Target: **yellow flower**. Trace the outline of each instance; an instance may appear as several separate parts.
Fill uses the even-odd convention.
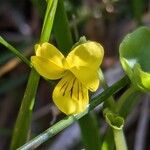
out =
[[[76,114],[81,112],[85,110],[89,102],[88,90],[92,91],[96,91],[99,85],[99,83],[98,70],[103,58],[104,52],[103,47],[99,44],[95,42],[89,41],[85,43],[77,46],[70,52],[66,58],[63,55],[57,48],[52,45],[48,43],[44,43],[40,45],[38,43],[35,47],[36,52],[36,56],[32,56],[31,59],[33,65],[37,72],[42,76],[48,79],[53,80],[62,78],[58,83],[55,88],[53,92],[53,100],[54,102],[61,111],[68,115],[71,114]]]

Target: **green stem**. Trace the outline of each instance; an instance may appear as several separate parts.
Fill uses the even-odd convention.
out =
[[[122,129],[118,130],[117,129],[113,129],[115,143],[116,145],[116,150],[127,150],[126,140],[125,139],[124,134]]]
[[[104,91],[98,96],[92,99],[92,100],[87,109],[83,112],[79,114],[75,115],[73,115],[69,116],[58,122],[36,137],[34,138],[30,141],[18,149],[19,150],[27,150],[34,147],[35,148],[37,147],[61,131],[70,125],[74,122],[86,115],[88,112],[92,110],[97,106],[107,99],[112,95],[114,94],[120,90],[128,84],[130,83],[130,82],[127,76],[124,77],[116,83],[114,84],[110,87]]]
[[[107,108],[114,112],[115,112],[116,106],[115,105],[115,101],[113,97],[114,96],[109,97],[104,103],[104,108]],[[99,75],[100,83],[102,86],[104,90],[105,90],[109,87],[104,77],[104,75],[101,69],[99,69]]]
[[[32,114],[33,107],[34,105],[35,97],[39,81],[40,77],[38,73],[32,67],[31,71],[26,89],[22,102],[19,112],[16,122],[10,148],[12,150],[16,150],[16,149],[27,141],[28,134],[30,126]],[[44,18],[45,25],[44,23],[42,31],[41,35],[40,42],[45,42],[49,40],[50,35],[52,27],[54,17],[56,9],[57,4],[57,0],[49,0],[48,2],[46,14],[48,14],[49,15],[45,15],[45,20]],[[54,8],[53,9],[51,5],[53,5]],[[46,36],[44,35],[45,33],[46,35]]]
[[[11,45],[5,40],[0,36],[0,43],[6,47],[7,48],[19,58],[26,64],[30,67],[31,67],[31,64],[29,60],[20,52]]]
[[[48,2],[46,12],[43,25],[41,34],[40,43],[47,42],[49,41],[49,39],[53,25],[55,15],[58,3],[59,0],[47,0],[47,4]]]

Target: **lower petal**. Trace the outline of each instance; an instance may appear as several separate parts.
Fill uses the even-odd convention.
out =
[[[100,83],[99,79],[98,72],[97,70],[93,70],[85,67],[78,67],[80,68],[73,67],[75,68],[71,68],[70,70],[83,85],[85,85],[85,87],[89,89],[89,90],[93,92],[97,90],[99,86],[99,81]]]
[[[53,92],[53,98],[54,102],[61,111],[68,115],[72,114],[76,114],[81,112],[85,110],[89,102],[88,89],[84,87],[82,83],[76,78],[75,77],[71,72],[68,72],[60,81],[56,86]]]

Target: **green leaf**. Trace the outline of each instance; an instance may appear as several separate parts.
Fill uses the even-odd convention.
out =
[[[53,24],[53,21],[54,19],[57,6],[58,0],[48,0],[47,5],[47,9],[45,15],[44,21],[41,34],[40,43],[42,43],[46,41],[48,42],[49,40],[49,38]]]
[[[146,27],[141,27],[133,32],[133,33],[127,35],[124,39],[120,45],[119,51],[120,55],[120,60],[122,64],[124,70],[129,77],[132,82],[134,86],[141,90],[148,91],[150,91],[150,49],[150,41],[149,43],[150,37],[150,28]]]
[[[122,117],[110,112],[107,112],[105,115],[106,121],[113,129],[120,130],[123,128],[124,123],[124,119]]]
[[[63,0],[59,0],[58,2],[58,6],[56,11],[56,15],[55,16],[53,29],[54,31],[54,35],[56,39],[56,41],[58,45],[58,46],[62,53],[66,54],[70,51],[72,46],[73,46],[73,42],[72,37],[69,26],[69,24],[65,10],[63,2]]]
[[[17,119],[16,124],[14,129],[13,138],[12,138],[10,150],[14,150],[20,146],[27,141],[27,137],[29,136],[29,130],[32,114],[32,110],[34,105],[35,97],[36,92],[39,78],[40,77],[36,75],[37,73],[33,70],[31,70],[30,76],[27,84],[27,88],[24,95],[22,102]]]

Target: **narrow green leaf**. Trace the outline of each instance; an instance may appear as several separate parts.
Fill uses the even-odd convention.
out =
[[[17,119],[14,130],[13,137],[11,142],[11,146],[10,148],[11,150],[15,150],[20,146],[26,142],[28,137],[29,137],[29,132],[31,120],[33,107],[34,105],[35,97],[40,77],[34,69],[33,67],[31,70],[31,71],[26,89],[22,102]],[[46,42],[48,41],[50,36],[54,18],[55,12],[57,5],[57,0],[49,0],[48,3],[47,9],[44,21],[46,23],[43,25],[43,29],[41,35],[40,42]],[[53,7],[51,6],[52,4],[53,6]]]
[[[53,24],[53,21],[54,19],[57,6],[58,0],[46,0],[48,1],[47,8],[45,16],[43,25],[41,34],[40,43],[42,43],[46,41],[49,41],[49,38]]]
[[[22,102],[17,119],[13,135],[11,146],[10,150],[15,150],[15,149],[23,144],[27,141],[27,139],[29,132],[28,133],[29,129],[31,120],[32,112],[34,104],[36,92],[38,84],[39,77],[36,72],[32,69],[30,74],[27,86]]]
[[[53,29],[54,31],[54,35],[56,39],[56,41],[60,50],[62,51],[62,53],[66,54],[70,51],[72,46],[73,46],[73,42],[71,34],[69,27],[69,25],[68,21],[64,7],[63,0],[59,0],[58,3],[58,5],[55,17]]]

